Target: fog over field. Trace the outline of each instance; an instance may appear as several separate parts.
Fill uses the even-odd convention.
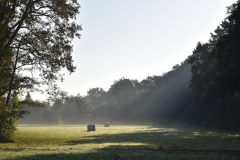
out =
[[[138,124],[169,123],[169,119],[176,121],[181,117],[179,110],[182,107],[181,100],[185,95],[187,85],[191,75],[190,70],[190,66],[185,60],[181,65],[177,65],[173,67],[172,71],[168,72],[161,76],[156,76],[148,77],[139,83],[137,80],[131,80],[123,77],[113,83],[108,91],[106,91],[101,88],[93,88],[89,89],[88,94],[84,97],[80,95],[74,96],[70,95],[66,92],[59,92],[59,94],[55,96],[55,99],[52,105],[45,103],[43,108],[31,108],[26,105],[24,109],[32,112],[24,118],[20,120],[20,124],[87,124],[91,123],[96,124],[104,124],[104,122],[109,122],[112,124]],[[26,98],[31,99],[30,92]],[[175,108],[177,111],[172,112]]]

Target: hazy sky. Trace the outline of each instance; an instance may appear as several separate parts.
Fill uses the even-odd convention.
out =
[[[81,39],[77,39],[73,41],[74,48],[73,53],[74,63],[77,67],[77,71],[70,76],[67,72],[63,83],[58,83],[62,90],[74,95],[78,94],[85,95],[89,88],[99,87],[108,90],[113,81],[123,77],[131,79],[136,79],[140,81],[148,76],[159,75],[172,69],[173,66],[185,60],[192,52],[198,41],[207,42],[210,37],[210,32],[213,32],[216,28],[226,16],[226,7],[237,1],[235,0],[143,0],[78,0],[81,6],[80,13],[77,18],[77,23],[82,23]],[[33,99],[44,99],[47,95],[36,94],[32,94]]]

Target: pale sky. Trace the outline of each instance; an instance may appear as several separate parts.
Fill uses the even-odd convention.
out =
[[[213,32],[216,28],[226,16],[227,11],[226,7],[237,1],[235,0],[141,0],[78,0],[81,6],[80,13],[77,17],[77,23],[82,24],[81,39],[75,39],[73,43],[74,47],[73,53],[74,63],[77,67],[77,71],[70,75],[66,72],[65,81],[58,83],[62,90],[74,95],[79,93],[84,96],[90,88],[101,87],[107,91],[114,81],[123,77],[131,79],[143,80],[148,76],[159,75],[172,69],[173,66],[182,62],[191,54],[198,41],[203,42],[207,42],[210,37],[210,32]],[[46,98],[46,95],[36,94],[31,93],[33,99],[38,99],[42,100]]]

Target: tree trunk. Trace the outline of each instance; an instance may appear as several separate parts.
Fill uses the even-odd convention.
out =
[[[10,84],[9,85],[7,98],[6,103],[6,107],[9,103],[11,94],[13,82],[15,77],[15,74],[17,66],[19,52],[19,48],[18,48],[15,61],[13,70],[12,75],[10,80]]]

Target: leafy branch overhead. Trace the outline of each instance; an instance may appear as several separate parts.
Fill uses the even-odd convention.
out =
[[[53,74],[58,72],[62,67],[66,67],[69,72],[73,72],[75,69],[72,62],[73,62],[71,54],[72,50],[71,42],[76,35],[79,39],[80,37],[79,31],[81,30],[81,26],[70,20],[75,19],[80,6],[76,1],[52,0],[48,1],[38,0],[21,0],[9,1],[5,0],[0,3],[0,16],[1,14],[0,20],[1,26],[0,31],[1,35],[0,44],[1,49],[10,49],[8,48],[19,50],[20,54],[14,60],[19,62],[18,68],[25,66],[31,66],[31,69],[37,69],[42,71],[42,76],[47,79],[52,79],[56,78]],[[5,26],[8,26],[6,32]]]
[[[83,28],[74,21],[79,11],[80,6],[76,0],[2,0],[0,3],[0,51],[9,50],[13,51],[13,75],[18,71],[26,71],[31,72],[38,71],[42,81],[31,78],[34,81],[42,82],[40,84],[48,84],[64,77],[59,73],[62,68],[66,68],[70,73],[74,72],[76,68],[73,64],[73,59],[71,54],[73,50],[72,41],[74,37],[80,38],[80,32]],[[0,54],[0,61],[2,61],[4,55],[2,51]]]
[[[63,80],[63,76],[60,72],[62,68],[66,68],[70,73],[74,72],[76,68],[73,64],[73,59],[71,54],[73,50],[72,42],[75,37],[80,38],[81,25],[80,25],[75,22],[76,16],[79,12],[80,5],[78,4],[77,0],[1,0],[0,3],[0,83],[0,121],[2,128],[0,126],[0,139],[9,139],[8,135],[12,135],[19,117],[20,118],[28,112],[22,110],[20,105],[27,104],[35,107],[42,106],[42,104],[31,100],[19,101],[17,93],[22,93],[24,89],[33,90],[39,90],[36,86],[48,85],[49,94],[56,90],[56,85],[53,83],[57,80]],[[6,129],[5,125],[12,129]],[[8,122],[8,119],[10,119],[13,123]]]

